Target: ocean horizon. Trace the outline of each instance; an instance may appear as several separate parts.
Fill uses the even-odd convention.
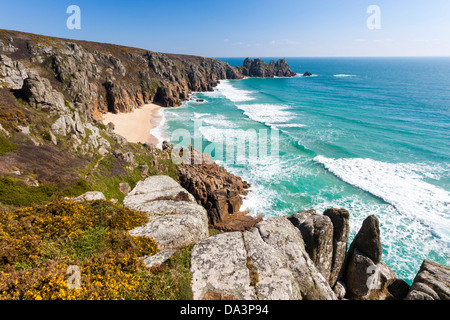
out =
[[[297,76],[290,78],[222,80],[213,92],[194,93],[181,107],[165,109],[162,128],[172,144],[181,144],[171,134],[178,129],[188,130],[194,138],[201,139],[203,151],[218,150],[220,145],[237,149],[246,147],[224,137],[241,137],[249,132],[276,131],[279,137],[278,154],[246,159],[238,162],[233,159],[216,159],[218,164],[252,184],[251,191],[244,201],[242,210],[249,210],[251,214],[262,214],[268,218],[314,208],[320,213],[331,207],[346,208],[351,214],[350,244],[366,216],[373,214],[379,217],[383,247],[383,262],[393,269],[399,277],[410,284],[425,258],[448,266],[450,253],[450,115],[450,57],[407,57],[353,58],[349,57],[285,58]],[[217,58],[234,66],[242,65],[243,58]],[[302,73],[309,71],[313,75],[305,78]],[[201,123],[199,130],[194,130],[195,123]],[[276,58],[261,58],[267,62]]]

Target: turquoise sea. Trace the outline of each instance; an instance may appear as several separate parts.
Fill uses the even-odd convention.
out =
[[[196,93],[181,108],[165,109],[164,114],[164,129],[173,144],[188,144],[174,133],[179,129],[190,132],[192,137],[202,141],[203,151],[211,153],[221,165],[252,184],[252,191],[245,200],[243,209],[270,217],[291,214],[297,211],[314,208],[321,212],[330,207],[347,208],[351,214],[351,241],[368,215],[375,214],[380,220],[383,249],[383,262],[390,266],[399,277],[411,283],[423,260],[428,259],[449,266],[450,248],[450,58],[286,58],[292,70],[300,74],[309,71],[314,75],[310,77],[297,76],[290,78],[227,80],[221,82],[214,92]],[[249,156],[243,159],[220,156],[243,148]],[[242,65],[244,58],[219,58],[235,66]],[[279,137],[278,144],[270,139],[275,137]],[[260,143],[265,141],[265,132],[269,143]],[[251,140],[247,143],[239,137]]]

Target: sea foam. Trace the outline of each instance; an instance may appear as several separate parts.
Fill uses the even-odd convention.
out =
[[[250,95],[255,94],[255,92],[247,90],[239,89],[232,86],[228,80],[223,80],[217,85],[216,89],[221,93],[228,99],[233,102],[237,102],[250,101],[256,99]]]
[[[244,114],[252,120],[258,122],[271,126],[271,125],[282,124],[290,121],[294,119],[295,115],[293,112],[289,111],[289,107],[284,105],[266,104],[241,104],[235,106],[244,111]]]
[[[314,158],[314,162],[321,163],[329,171],[342,180],[376,196],[395,207],[398,212],[405,216],[419,221],[434,230],[435,235],[450,243],[449,227],[450,223],[450,193],[424,180],[430,177],[430,171],[433,170],[433,165],[402,163],[389,163],[368,159],[356,158],[332,159],[320,155]]]

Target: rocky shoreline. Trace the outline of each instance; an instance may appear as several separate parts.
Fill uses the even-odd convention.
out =
[[[448,300],[450,296],[450,268],[425,259],[411,287],[382,262],[382,248],[378,218],[373,215],[368,216],[348,248],[349,224],[350,214],[346,209],[329,208],[322,215],[313,210],[300,211],[291,215],[261,220],[247,230],[221,233],[213,236],[208,235],[208,213],[187,190],[167,176],[153,176],[140,183],[125,198],[124,205],[148,213],[150,222],[129,232],[133,235],[153,237],[163,250],[154,256],[142,257],[148,268],[161,265],[180,248],[192,246],[191,256],[192,292],[195,300],[385,300]]]

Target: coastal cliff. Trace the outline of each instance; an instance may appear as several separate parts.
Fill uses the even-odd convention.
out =
[[[212,91],[220,79],[240,79],[246,76],[260,77],[291,76],[296,75],[290,69],[284,58],[276,62],[272,61],[268,64],[261,60],[246,59],[243,67],[232,67],[227,63],[215,59],[177,54],[167,54],[109,44],[62,39],[0,29],[0,51],[2,55],[0,66],[2,80],[0,87],[16,90],[37,107],[45,105],[51,108],[61,104],[62,98],[68,101],[80,114],[87,115],[91,114],[96,117],[105,112],[128,112],[141,105],[151,102],[158,103],[165,107],[179,106],[193,91]],[[37,86],[51,87],[64,96],[50,97],[46,100],[34,101],[30,90]]]
[[[240,79],[247,76],[289,76],[293,74],[285,60],[269,64],[254,60],[258,67],[248,70],[244,67],[232,67],[227,63],[214,59],[195,56],[159,53],[146,50],[109,44],[63,39],[0,29],[0,133],[2,145],[0,157],[0,175],[16,186],[16,182],[31,186],[57,188],[58,192],[69,192],[73,186],[82,191],[93,189],[111,194],[121,202],[125,194],[118,190],[118,184],[128,183],[132,187],[143,177],[153,174],[167,174],[178,179],[179,174],[184,177],[184,171],[177,172],[178,167],[171,163],[169,154],[152,146],[129,143],[114,132],[114,128],[102,123],[102,115],[107,112],[120,113],[130,112],[146,103],[155,103],[165,107],[177,107],[194,91],[211,91],[221,79]],[[234,190],[238,181],[237,176],[229,185],[218,187],[212,202],[218,217],[223,217],[225,204],[231,206],[230,214],[239,210],[242,190]],[[252,71],[264,66],[271,70],[270,75]],[[229,174],[217,167],[213,170],[219,172],[222,180]],[[9,200],[6,206],[20,202]],[[44,191],[42,198],[49,197]],[[196,167],[187,167],[192,170]]]
[[[161,151],[153,145],[130,143],[114,132],[114,128],[99,121],[101,114],[107,112],[129,112],[145,103],[154,102],[166,107],[177,107],[195,91],[211,91],[220,79],[240,79],[244,77],[289,77],[294,75],[284,59],[268,64],[259,59],[246,59],[240,68],[214,59],[161,53],[107,44],[53,38],[12,31],[0,30],[0,221],[0,297],[7,299],[39,299],[49,289],[47,298],[76,298],[121,299],[131,298],[226,299],[449,299],[449,268],[425,260],[411,288],[383,263],[379,223],[375,216],[367,217],[352,243],[348,246],[350,212],[344,209],[330,208],[322,214],[312,210],[300,211],[288,216],[266,219],[248,216],[238,211],[250,185],[211,161],[177,166],[171,160],[171,146],[165,142]],[[65,287],[66,267],[78,263],[85,269],[84,289],[76,294]],[[110,289],[103,291],[93,284],[99,282]],[[205,156],[190,149],[192,157]]]

